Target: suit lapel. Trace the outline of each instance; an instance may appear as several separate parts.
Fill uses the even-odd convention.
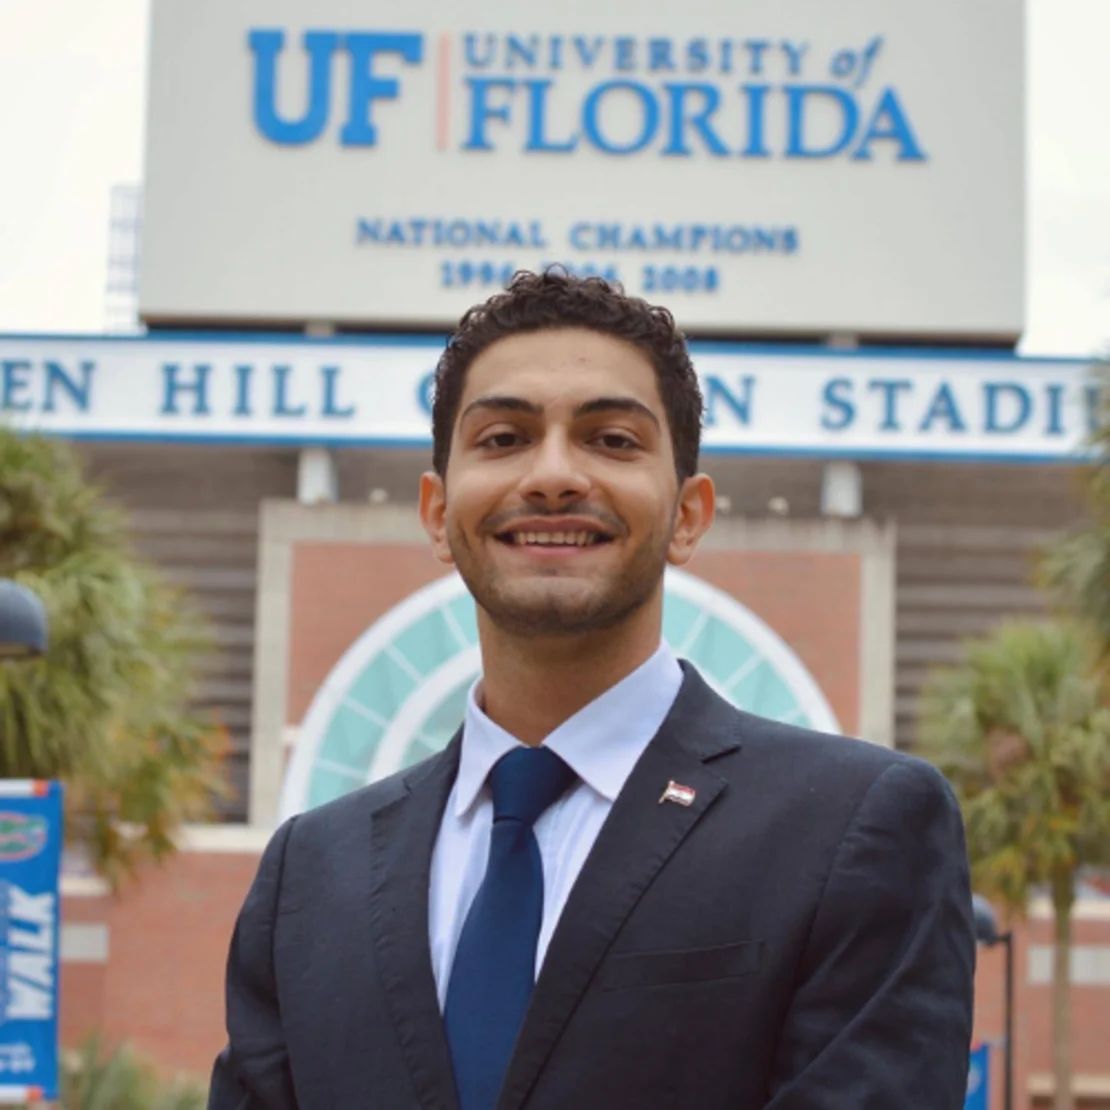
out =
[[[388,801],[372,816],[372,874],[370,888],[370,917],[384,995],[419,1099],[430,1110],[455,1110],[457,1103],[453,1074],[439,1009],[429,947],[428,895],[431,857],[445,804],[457,771],[460,738],[458,734],[439,758],[425,765],[405,782],[406,789],[396,800]]]
[[[524,1103],[552,1049],[624,921],[662,867],[726,787],[725,781],[705,763],[739,746],[735,711],[710,691],[693,669],[684,666],[687,675],[669,716],[636,765],[618,797],[571,892],[549,946],[499,1101],[499,1110],[512,1110]],[[671,780],[696,792],[690,806],[659,800]]]

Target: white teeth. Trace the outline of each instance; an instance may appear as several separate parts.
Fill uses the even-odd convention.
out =
[[[591,544],[598,538],[597,534],[586,531],[571,532],[561,531],[557,532],[515,532],[511,534],[512,542],[517,545],[533,545],[586,546]]]

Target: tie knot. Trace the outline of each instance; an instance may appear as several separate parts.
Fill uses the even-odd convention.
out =
[[[544,811],[559,798],[575,779],[575,773],[558,755],[543,746],[533,748],[521,746],[510,751],[497,762],[490,773],[490,783],[493,797],[494,821],[510,817],[531,826]]]

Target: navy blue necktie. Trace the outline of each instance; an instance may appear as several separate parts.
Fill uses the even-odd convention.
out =
[[[444,1014],[445,1028],[462,1110],[493,1110],[534,985],[536,948],[543,910],[543,875],[541,858],[533,830],[534,821],[570,786],[575,774],[559,757],[543,746],[535,748],[518,747],[501,758],[489,774],[494,813],[487,870],[461,931],[449,979]]]

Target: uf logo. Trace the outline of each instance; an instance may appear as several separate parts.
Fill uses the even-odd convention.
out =
[[[252,29],[247,36],[254,62],[254,124],[269,140],[286,145],[304,144],[315,140],[326,127],[330,110],[332,57],[341,48],[350,55],[350,71],[347,119],[340,133],[340,142],[346,146],[375,146],[378,134],[372,119],[373,101],[397,99],[400,86],[396,78],[379,76],[374,73],[374,60],[380,54],[397,54],[408,65],[420,64],[423,57],[423,36],[411,33],[394,33],[307,31],[303,36],[303,45],[308,57],[309,72],[307,106],[299,119],[280,118],[276,104],[277,66],[286,35],[280,30]]]

